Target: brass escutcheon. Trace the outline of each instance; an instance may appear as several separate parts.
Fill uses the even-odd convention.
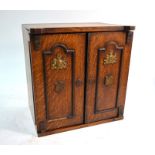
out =
[[[115,55],[113,50],[110,50],[110,53],[106,55],[106,59],[105,57],[103,64],[113,64],[117,62],[117,56],[115,52]]]
[[[51,68],[54,69],[60,70],[61,69],[65,69],[67,66],[67,62],[63,57],[61,54],[57,54],[56,57],[57,58],[54,58],[51,62]]]

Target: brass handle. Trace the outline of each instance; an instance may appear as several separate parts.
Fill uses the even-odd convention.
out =
[[[107,86],[111,86],[113,83],[113,76],[111,75],[106,75],[104,79],[104,85]]]
[[[55,59],[54,57],[53,60],[51,62],[51,68],[54,69],[60,70],[61,69],[65,69],[67,66],[67,62],[61,54],[57,54]]]

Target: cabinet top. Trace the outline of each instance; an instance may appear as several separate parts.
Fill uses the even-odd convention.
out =
[[[76,32],[89,32],[106,31],[125,31],[134,30],[135,28],[135,26],[129,26],[119,25],[103,23],[47,23],[45,24],[25,24],[21,25],[24,26],[22,27],[28,30],[30,34],[41,34],[58,33]]]

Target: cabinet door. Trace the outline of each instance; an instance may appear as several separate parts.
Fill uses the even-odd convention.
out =
[[[83,123],[83,118],[84,110],[83,112],[84,100],[84,83],[85,49],[85,33],[77,33],[75,34],[58,34],[48,35],[32,36],[31,47],[31,60],[33,80],[34,100],[35,107],[36,123],[38,128],[38,132],[43,132],[57,129],[59,128],[71,126]]]
[[[88,49],[87,72],[86,95],[86,113],[85,118],[86,122],[90,122],[107,119],[115,118],[120,116],[122,117],[125,99],[125,92],[127,80],[128,69],[130,53],[128,46],[125,46],[126,38],[126,32],[102,32],[100,33],[90,33],[89,36]]]

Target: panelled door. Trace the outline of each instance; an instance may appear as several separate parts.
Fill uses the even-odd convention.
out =
[[[121,99],[125,96],[122,92],[124,88],[127,81],[127,72],[128,60],[127,58],[130,54],[125,47],[125,43],[126,33],[124,32],[98,32],[94,33],[89,33],[88,53],[87,66],[87,72],[86,95],[86,109],[85,122],[92,122],[106,119],[115,118],[119,115],[118,112],[123,109],[123,103],[124,105],[123,98],[121,102]],[[126,70],[124,69],[126,66]]]
[[[73,34],[55,34],[35,36],[40,42],[40,47],[36,50],[33,41],[31,44],[32,49],[31,50],[31,60],[33,81],[34,97],[35,108],[36,114],[36,120],[38,128],[38,132],[43,132],[45,131],[58,129],[64,127],[75,125],[83,123],[84,109],[84,83],[85,61],[85,39],[86,41],[85,33],[79,33]]]

